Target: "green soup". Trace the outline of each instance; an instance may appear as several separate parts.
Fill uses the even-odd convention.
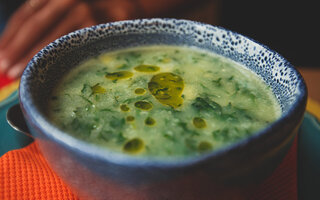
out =
[[[200,154],[212,151],[251,135],[279,117],[281,113],[280,107],[270,88],[255,74],[239,64],[221,56],[195,48],[174,46],[147,46],[149,47],[132,48],[103,54],[88,60],[66,75],[53,92],[49,106],[49,118],[63,130],[78,138],[107,148],[111,150],[137,156],[164,157],[181,157]]]

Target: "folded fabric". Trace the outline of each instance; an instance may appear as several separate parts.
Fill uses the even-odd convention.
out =
[[[0,89],[5,86],[11,83],[13,80],[8,77],[7,76],[0,73]]]
[[[11,94],[15,91],[17,90],[19,83],[18,79],[17,81],[15,81],[1,88],[1,87],[0,85],[1,90],[0,91],[0,102],[6,99]]]
[[[26,147],[18,150],[11,151],[1,157],[0,162],[0,199],[7,200],[43,200],[55,199],[58,200],[68,200],[77,199],[75,195],[71,191],[50,168],[38,148],[35,141]]]

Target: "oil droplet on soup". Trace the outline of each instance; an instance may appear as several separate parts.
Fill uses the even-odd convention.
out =
[[[157,122],[151,117],[147,117],[145,120],[145,124],[149,126],[151,126],[155,124]]]
[[[106,93],[106,89],[100,86],[99,83],[91,87],[93,95],[94,94],[101,94]]]
[[[129,111],[130,110],[128,106],[126,104],[122,104],[120,107],[121,110],[125,112]]]
[[[208,153],[252,135],[278,118],[281,113],[281,109],[270,88],[256,75],[240,64],[216,54],[191,47],[165,46],[150,46],[148,47],[131,48],[105,53],[82,63],[65,76],[53,91],[48,104],[48,118],[60,128],[73,136],[83,140],[109,149],[113,151],[138,156],[154,157],[159,159],[168,158],[178,159]]]
[[[201,152],[206,152],[212,150],[212,144],[206,141],[203,141],[199,143],[198,147],[198,151]]]
[[[206,127],[206,121],[203,119],[199,117],[195,117],[194,119],[193,117],[193,123],[195,127],[201,129]]]
[[[134,138],[130,140],[125,143],[123,147],[123,151],[127,153],[134,154],[140,153],[144,148],[144,143],[142,139],[138,138]]]
[[[133,73],[128,71],[120,71],[118,72],[108,73],[104,76],[108,79],[112,80],[127,79],[133,76]]]
[[[133,68],[135,69],[135,70],[139,72],[144,72],[151,73],[156,72],[160,70],[160,67],[151,65],[139,65]]]
[[[131,122],[135,120],[135,117],[130,115],[131,116],[127,116],[126,119],[128,122]]]
[[[173,73],[161,73],[154,75],[151,79],[148,84],[148,88],[152,95],[161,103],[165,105],[167,105],[173,108],[176,108],[182,105],[183,102],[183,98],[181,97],[184,87],[184,83],[183,79],[179,76]]]
[[[141,95],[145,94],[146,90],[142,88],[139,88],[135,89],[135,94],[140,95]]]
[[[152,105],[150,102],[144,101],[138,101],[134,104],[135,106],[135,107],[140,109],[143,110],[151,110],[153,106]]]

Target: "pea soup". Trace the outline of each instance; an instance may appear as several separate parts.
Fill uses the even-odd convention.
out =
[[[53,92],[49,105],[49,118],[63,130],[78,138],[104,147],[114,151],[136,156],[161,157],[182,157],[210,152],[235,142],[251,135],[263,128],[280,116],[281,110],[277,101],[271,90],[258,76],[241,65],[227,58],[196,48],[177,46],[145,46],[147,47],[131,48],[102,54],[84,62],[67,74]]]

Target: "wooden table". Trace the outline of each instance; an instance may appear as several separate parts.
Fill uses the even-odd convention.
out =
[[[312,68],[298,67],[298,69],[304,78],[307,85],[308,91],[308,97],[313,98],[311,99],[318,101],[316,102],[320,103],[320,67]]]

